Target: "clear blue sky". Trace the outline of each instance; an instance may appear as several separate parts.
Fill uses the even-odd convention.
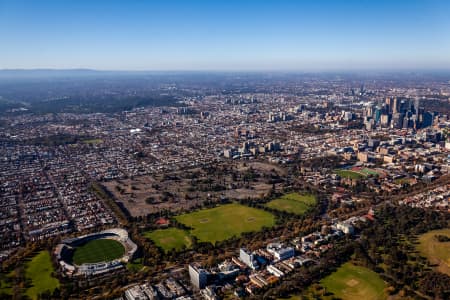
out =
[[[450,1],[417,0],[358,0],[312,0],[308,1],[266,0],[222,0],[199,1],[181,0],[140,1],[128,0],[117,1],[113,0],[0,0],[0,68],[87,68],[111,70],[286,70],[393,69],[450,68]]]

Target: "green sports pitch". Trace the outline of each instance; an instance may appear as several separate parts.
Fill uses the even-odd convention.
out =
[[[26,290],[26,295],[32,299],[39,299],[39,294],[48,291],[53,292],[57,288],[59,288],[60,284],[57,278],[53,277],[52,274],[54,270],[49,252],[44,250],[40,252],[29,261],[26,263],[25,270],[25,278],[31,281],[31,286]]]
[[[209,242],[213,243],[228,239],[234,236],[238,236],[244,232],[258,231],[265,227],[272,227],[275,223],[275,217],[270,213],[259,209],[253,208],[235,203],[215,207],[177,216],[175,220],[191,228],[190,233],[196,237],[202,242]]]
[[[15,288],[19,288],[20,294],[24,293],[27,297],[27,299],[40,299],[39,295],[45,292],[49,292],[52,293],[55,289],[60,287],[60,283],[58,279],[53,276],[54,270],[50,254],[48,251],[44,250],[34,254],[34,256],[27,259],[19,265],[25,269],[25,279],[27,283],[25,289],[20,289],[14,278],[16,276],[14,270],[5,274],[0,272],[0,299],[13,299],[12,295]]]
[[[152,231],[145,232],[143,235],[147,238],[153,240],[156,245],[160,247],[165,251],[169,251],[173,249],[177,250],[181,250],[184,246],[188,249],[191,245],[191,239],[186,231],[181,229],[175,228],[168,228],[166,229],[160,229]]]
[[[434,264],[437,271],[444,273],[450,276],[450,241],[439,241],[436,237],[440,235],[443,236],[450,237],[450,227],[445,229],[433,230],[419,236],[419,243],[417,247],[421,254],[426,257],[430,262]]]
[[[378,274],[366,268],[359,266],[357,266],[350,262],[347,262],[341,266],[338,270],[323,279],[319,283],[319,290],[316,284],[312,285],[301,293],[302,294],[293,295],[287,298],[279,298],[279,300],[290,300],[313,299],[332,300],[336,299],[355,300],[384,300],[388,298],[384,289],[388,286],[380,277]]]
[[[351,261],[343,265],[335,272],[322,280],[320,283],[325,288],[327,292],[331,292],[336,298],[352,300],[355,299],[380,300],[387,299],[384,290],[387,287],[384,281],[380,278],[378,274],[366,268],[352,264]]]
[[[278,210],[296,214],[301,215],[303,214],[313,206],[317,203],[316,197],[314,195],[305,193],[289,193],[271,201],[266,204],[267,207]]]
[[[353,179],[360,179],[366,177],[366,175],[364,175],[358,172],[355,172],[350,170],[338,169],[340,170],[335,170],[335,173],[340,176],[344,178]]]
[[[125,252],[124,246],[119,242],[115,240],[109,239],[96,239],[87,242],[76,248],[73,254],[72,260],[74,264],[79,265],[86,263],[95,263],[117,259],[123,256]]]

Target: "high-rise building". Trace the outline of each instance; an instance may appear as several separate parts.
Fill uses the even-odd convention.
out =
[[[366,108],[366,116],[368,117],[372,117],[374,112],[374,107],[372,103],[370,103]]]
[[[392,110],[393,114],[399,113],[399,102],[397,98],[398,97],[394,97],[393,99],[392,106]]]
[[[258,266],[255,258],[254,255],[244,248],[241,248],[240,250],[240,254],[239,259],[248,266],[253,269],[256,269]]]
[[[373,116],[375,120],[375,123],[379,123],[382,113],[382,108],[380,106],[376,106],[374,113],[374,116]]]
[[[191,264],[189,266],[189,272],[190,278],[192,285],[199,289],[201,289],[205,288],[207,284],[208,274],[209,274],[206,270],[202,269],[195,265]]]
[[[424,112],[422,115],[422,122],[421,127],[427,127],[432,125],[433,124],[434,114],[429,112]]]
[[[407,115],[403,118],[402,124],[402,128],[405,129],[411,127],[410,124],[410,120]]]
[[[386,102],[388,112],[390,112],[391,114],[393,107],[393,98],[391,97],[387,97],[385,100],[385,104]]]
[[[420,102],[419,98],[416,98],[414,101],[414,111],[417,116],[419,114],[419,110]]]
[[[388,114],[383,114],[382,113],[380,122],[383,127],[387,127],[389,124],[390,119]]]
[[[393,128],[402,128],[404,115],[399,113],[394,113],[393,116],[391,124],[392,129]]]

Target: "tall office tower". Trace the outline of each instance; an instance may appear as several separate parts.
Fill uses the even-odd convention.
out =
[[[189,273],[191,281],[191,282],[196,288],[201,289],[205,288],[207,283],[208,272],[206,270],[202,269],[197,266],[190,264],[189,267]]]
[[[380,106],[376,106],[374,113],[374,118],[376,123],[378,123],[380,120],[382,113],[382,108]]]
[[[417,114],[418,116],[419,112],[419,108],[420,102],[419,98],[416,98],[414,101],[414,108],[415,114]]]
[[[398,108],[397,108],[400,113],[406,113],[409,109],[409,101],[407,100],[402,100],[398,102]]]
[[[393,114],[395,114],[399,112],[399,102],[397,98],[398,97],[394,97],[393,101],[392,105],[393,104],[392,110]]]
[[[405,129],[412,127],[410,125],[410,120],[408,116],[406,114],[405,117],[403,119],[402,124],[402,128]]]
[[[406,105],[407,103],[406,107],[406,111],[409,112],[413,112],[414,105],[414,101],[412,99],[408,99]]]
[[[366,108],[366,116],[371,117],[373,116],[373,109],[374,107],[372,103],[370,103]]]
[[[393,104],[393,98],[391,97],[387,97],[385,100],[385,102],[387,106],[387,110],[388,112],[392,112],[393,106],[392,108]]]
[[[394,128],[402,128],[404,115],[399,113],[395,113],[393,116],[391,123],[391,127]]]
[[[239,259],[252,269],[256,269],[257,267],[257,263],[255,258],[253,254],[246,249],[245,248],[241,248],[240,250],[240,254]]]
[[[388,127],[390,119],[389,116],[391,115],[386,114],[382,114],[381,117],[381,121],[380,119],[381,126],[386,127]]]
[[[421,127],[427,127],[433,125],[434,114],[429,112],[424,112],[422,116],[423,116],[422,118]]]

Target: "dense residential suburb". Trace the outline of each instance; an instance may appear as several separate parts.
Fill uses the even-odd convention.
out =
[[[281,74],[226,73],[184,74],[94,74],[68,81],[46,82],[39,88],[27,81],[0,81],[0,299],[7,299],[330,299],[348,298],[334,288],[339,279],[354,299],[369,299],[357,293],[373,288],[372,299],[450,299],[450,210],[450,78],[442,74]],[[344,279],[351,272],[365,272],[367,283],[362,279]]]

